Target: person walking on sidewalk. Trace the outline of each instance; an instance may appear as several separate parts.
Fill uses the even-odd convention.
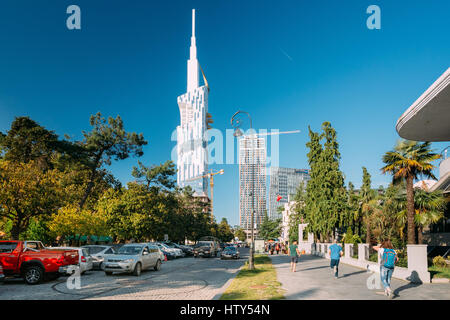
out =
[[[280,250],[280,246],[279,243],[276,243],[275,249],[277,253],[278,256]]]
[[[391,288],[391,280],[393,272],[394,272],[395,264],[398,260],[398,256],[396,252],[393,248],[391,241],[388,239],[383,241],[381,245],[372,247],[374,250],[378,251],[379,258],[380,264],[380,273],[381,281],[383,285],[385,293],[389,298],[393,298],[393,292]]]
[[[330,268],[332,268],[334,272],[335,279],[338,279],[338,270],[340,259],[340,258],[343,254],[343,251],[341,246],[337,244],[337,240],[335,238],[332,245],[329,248],[328,253],[330,256],[331,261],[330,262]]]
[[[301,254],[299,250],[297,245],[297,241],[293,241],[293,242],[290,246],[289,244],[288,252],[291,259],[291,272],[296,272],[296,265],[298,261],[298,258]]]

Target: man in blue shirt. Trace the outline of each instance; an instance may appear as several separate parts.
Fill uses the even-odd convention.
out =
[[[343,254],[343,251],[341,246],[337,244],[337,242],[335,238],[332,245],[328,248],[328,253],[330,256],[331,261],[330,262],[330,268],[334,269],[335,280],[336,279],[338,279],[338,269],[340,258]]]

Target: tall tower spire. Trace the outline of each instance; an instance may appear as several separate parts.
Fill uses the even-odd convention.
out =
[[[197,53],[195,31],[195,8],[192,12],[192,32],[190,44],[190,53],[187,62],[187,92],[179,96],[177,101],[180,112],[180,124],[177,128],[177,182],[178,186],[183,187],[190,186],[194,192],[194,196],[207,197],[208,191],[208,178],[204,175],[208,175],[208,153],[206,136],[206,132],[210,127],[212,120],[208,110],[208,102],[209,88],[205,78],[205,86],[200,86],[199,79],[201,67],[197,59]],[[201,179],[196,179],[199,177],[204,177]]]
[[[188,69],[187,90],[188,92],[198,88],[199,84],[199,78],[197,54],[196,42],[195,33],[195,9],[192,9],[192,33],[190,51],[190,58],[188,61]]]

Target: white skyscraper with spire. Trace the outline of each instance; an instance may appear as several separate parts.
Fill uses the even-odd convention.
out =
[[[208,112],[208,101],[209,87],[202,70],[204,85],[199,87],[199,63],[197,59],[197,53],[195,33],[195,8],[192,12],[192,33],[190,51],[190,57],[187,63],[187,92],[177,98],[180,114],[180,124],[177,128],[177,182],[180,187],[191,186],[197,196],[207,196],[208,192],[208,181],[206,177],[192,181],[185,181],[208,173],[207,144],[207,138],[206,133],[209,123],[212,123],[211,116]]]

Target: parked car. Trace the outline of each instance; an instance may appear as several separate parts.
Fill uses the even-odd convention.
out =
[[[162,261],[160,262],[166,261],[166,255],[155,243],[151,242],[150,242],[146,244],[150,245],[148,246],[153,246],[157,247],[159,256],[159,259]]]
[[[106,258],[104,270],[106,275],[111,275],[115,272],[124,273],[131,273],[139,277],[142,271],[153,268],[156,271],[160,270],[161,264],[161,257],[157,246],[144,243],[145,244],[127,244],[121,247],[116,254],[106,256]]]
[[[34,285],[40,283],[46,277],[51,279],[56,278],[60,275],[60,268],[71,265],[75,265],[78,263],[79,255],[77,250],[67,249],[61,250],[57,250],[49,248],[45,248],[40,241],[14,241],[16,240],[6,241],[0,241],[0,264],[3,268],[4,277],[14,276],[15,277],[23,277],[27,284]]]
[[[87,271],[89,271],[93,269],[93,259],[89,252],[86,248],[78,247],[54,247],[51,249],[58,250],[76,250],[78,251],[78,255],[79,257],[77,265],[80,269],[80,273],[83,274]],[[70,272],[71,268],[68,267],[70,266],[64,266],[60,268],[60,273],[67,274]]]
[[[184,253],[188,256],[192,256],[193,254],[193,248],[191,246],[183,245],[178,245],[180,249],[182,249]]]
[[[165,249],[163,250],[168,251],[174,253],[177,258],[180,257],[184,256],[182,250],[174,247],[172,247],[164,243],[157,242],[153,243],[158,246],[161,249]]]
[[[177,257],[175,253],[171,251],[168,251],[162,247],[158,249],[164,254],[167,259],[168,260],[172,260],[177,258]]]
[[[187,255],[191,254],[192,250],[191,250],[180,245],[172,242],[167,242],[163,243],[170,247],[173,248],[181,250],[182,255],[181,256],[183,257]]]
[[[89,255],[92,257],[93,267],[93,269],[96,269],[103,270],[104,264],[104,260],[105,256],[110,254],[114,254],[115,252],[114,248],[112,246],[102,245],[87,245],[80,247],[87,250]]]
[[[202,256],[207,257],[213,257],[213,256],[217,257],[219,249],[217,248],[219,248],[216,242],[212,241],[199,241],[194,247],[193,251],[194,255],[194,259],[195,258]]]
[[[0,263],[0,283],[1,285],[4,281],[4,277],[5,278],[2,265]]]
[[[236,247],[232,246],[229,246],[224,249],[221,254],[221,259],[238,259],[240,258],[240,254]]]

